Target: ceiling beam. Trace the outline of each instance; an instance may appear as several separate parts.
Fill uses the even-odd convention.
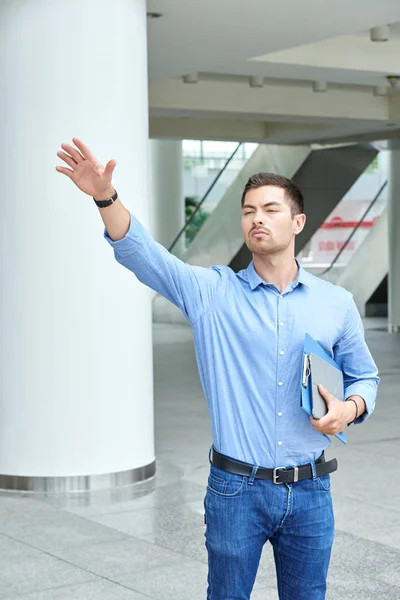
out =
[[[321,119],[371,120],[386,122],[389,118],[389,109],[390,101],[388,97],[374,96],[372,88],[357,87],[343,88],[332,87],[324,94],[313,93],[311,84],[288,85],[267,82],[263,88],[251,88],[247,83],[240,81],[201,81],[195,85],[184,84],[181,79],[170,79],[149,85],[149,99],[150,109],[188,116],[193,113],[197,115],[212,112],[228,117],[233,113],[257,120],[296,118]]]
[[[358,130],[351,132],[346,121],[332,121],[313,123],[271,122],[247,120],[210,118],[204,119],[186,117],[184,118],[164,117],[150,115],[150,138],[187,139],[194,139],[249,142],[259,143],[280,144],[338,143],[344,141],[353,142],[365,140],[372,141],[386,138],[393,135],[392,129],[381,128],[376,124],[369,132],[364,124],[358,126]]]

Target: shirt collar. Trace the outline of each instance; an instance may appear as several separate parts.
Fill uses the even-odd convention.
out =
[[[264,281],[256,271],[254,267],[254,261],[252,260],[249,265],[247,269],[247,276],[250,287],[253,290],[261,284],[274,285]],[[311,287],[311,274],[306,271],[298,261],[299,260],[295,259],[299,269],[296,278],[292,284],[292,290],[296,287],[299,282],[309,288]]]

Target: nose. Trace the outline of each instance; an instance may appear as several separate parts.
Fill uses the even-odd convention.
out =
[[[263,216],[261,214],[257,213],[255,213],[253,219],[253,223],[259,225],[264,223]]]

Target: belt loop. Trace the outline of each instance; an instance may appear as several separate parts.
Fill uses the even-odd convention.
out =
[[[313,481],[316,481],[317,477],[316,468],[315,462],[314,461],[309,464],[311,464],[312,474]]]
[[[209,454],[208,456],[210,465],[211,463],[212,465],[211,456],[211,452],[213,448],[213,444],[212,444],[209,450]]]
[[[253,485],[256,474],[258,470],[258,466],[253,466],[252,471],[250,478],[248,482],[248,485]]]

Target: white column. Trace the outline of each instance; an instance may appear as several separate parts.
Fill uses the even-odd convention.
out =
[[[21,0],[0,5],[0,50],[2,90],[0,97],[0,113],[3,117],[0,164],[2,168],[1,223],[1,351],[0,486],[24,489],[90,489],[122,484],[151,476],[155,468],[153,414],[153,386],[150,293],[134,276],[116,262],[111,248],[103,238],[103,225],[93,200],[78,190],[69,179],[54,169],[61,162],[56,155],[62,142],[71,142],[73,135],[84,140],[104,164],[113,157],[117,161],[114,184],[124,204],[148,226],[147,181],[148,114],[145,0],[50,0],[39,2]]]
[[[183,188],[183,168],[182,145],[181,141],[150,139],[150,166],[149,170],[150,186],[150,229],[154,239],[168,249],[185,223]],[[176,248],[178,252],[183,249],[184,240],[183,235]]]
[[[389,332],[400,332],[400,140],[393,140],[389,142],[389,190],[388,195],[389,201],[388,205],[389,243],[388,310],[389,314],[389,318],[388,322]]]

